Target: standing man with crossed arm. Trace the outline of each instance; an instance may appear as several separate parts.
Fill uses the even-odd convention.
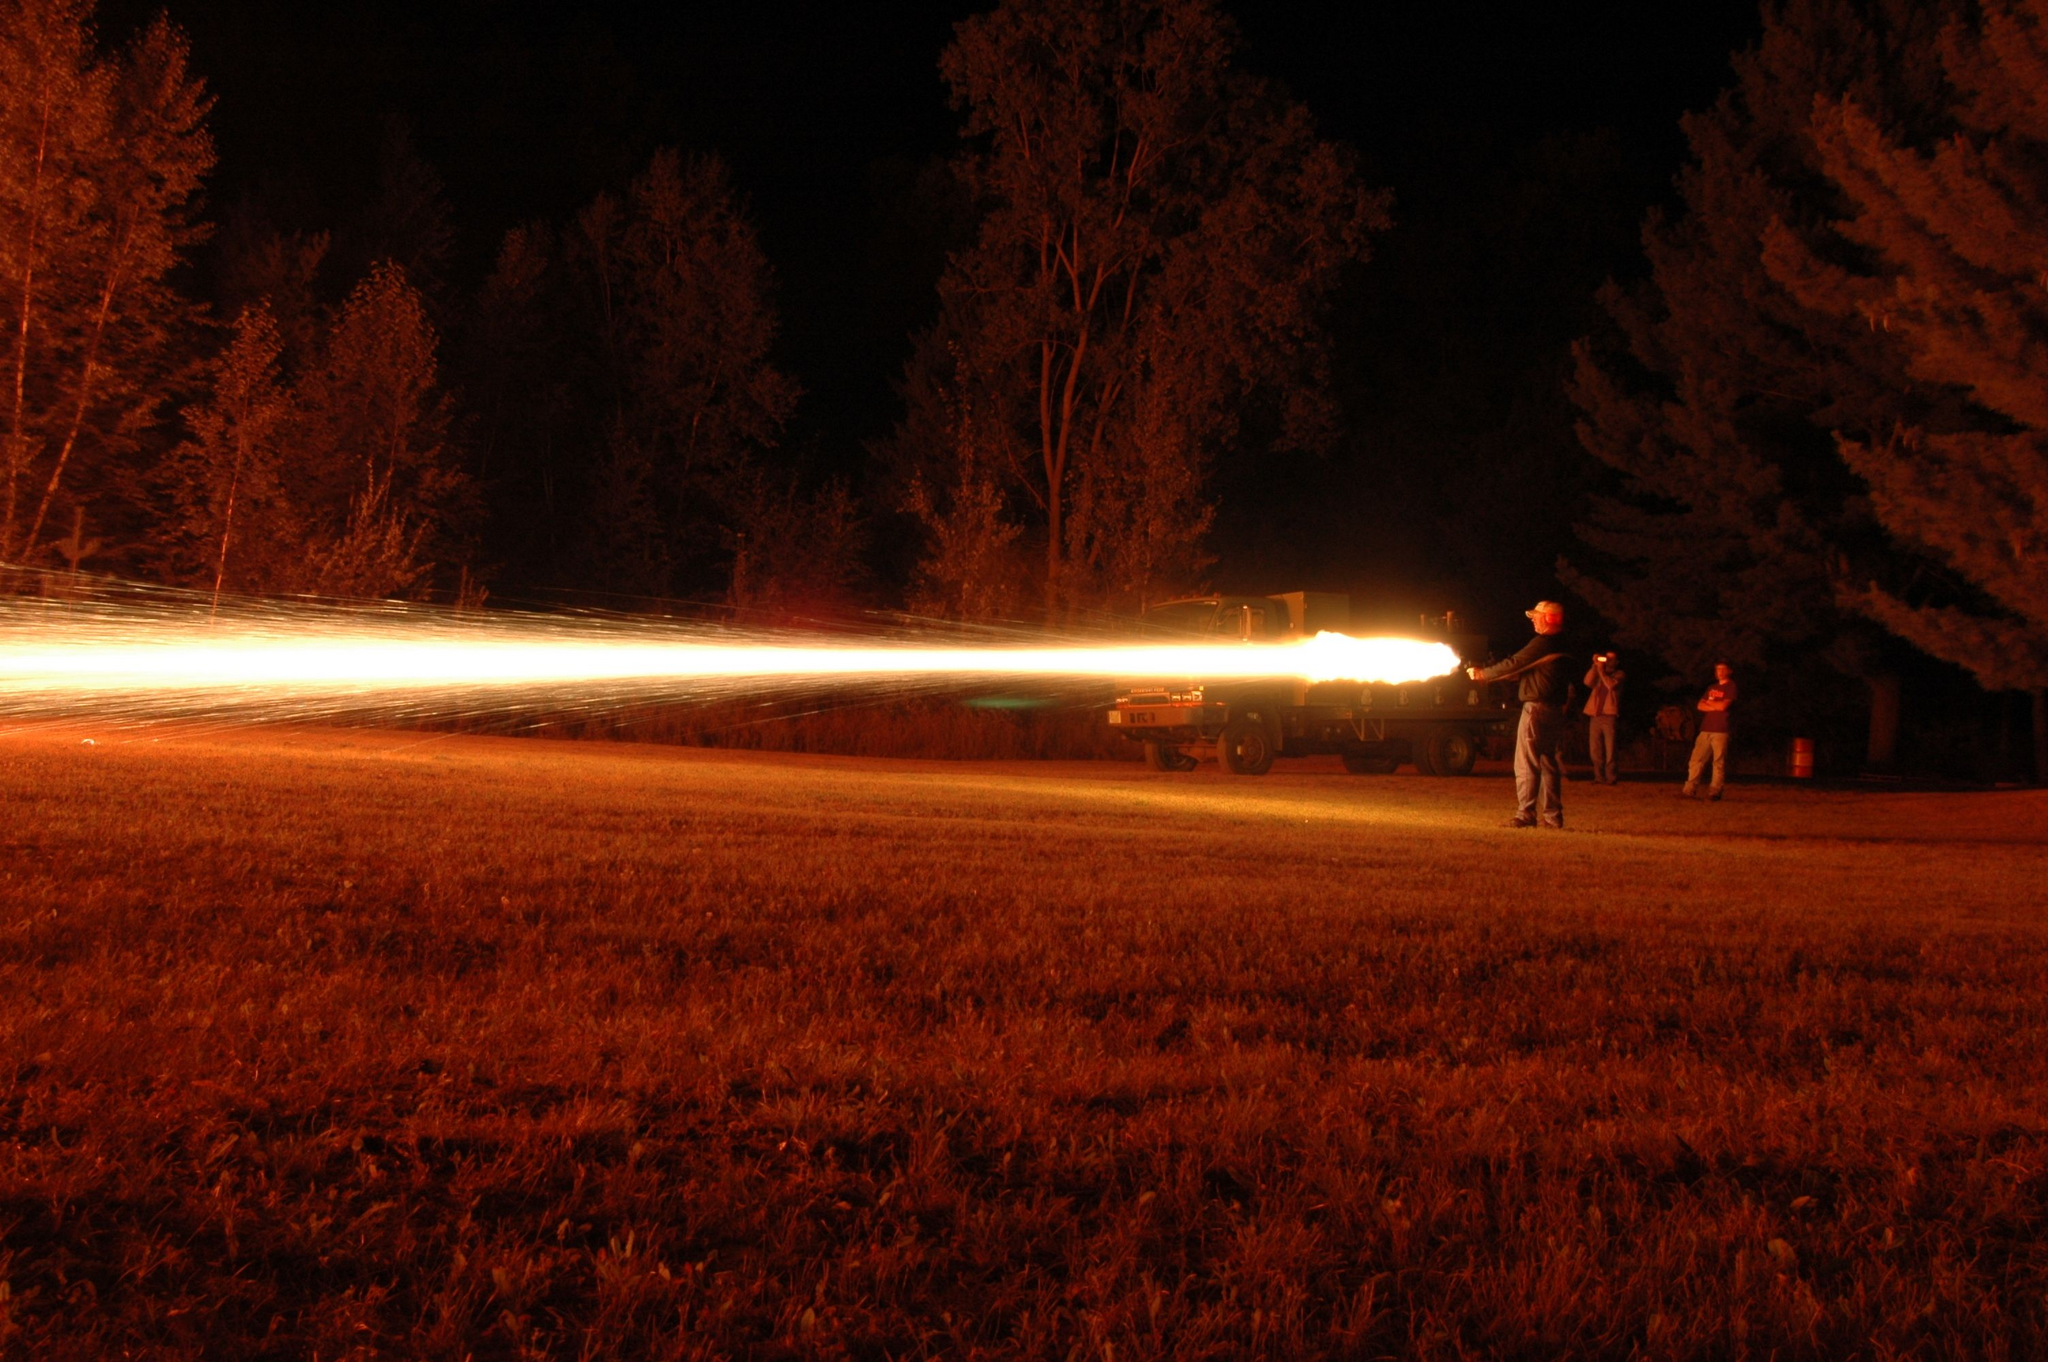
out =
[[[1468,668],[1468,676],[1474,681],[1517,680],[1522,707],[1515,752],[1516,815],[1507,826],[1563,828],[1562,794],[1564,779],[1560,750],[1565,728],[1565,708],[1573,675],[1570,649],[1563,638],[1564,608],[1554,601],[1542,601],[1526,614],[1535,630],[1532,639],[1508,659],[1485,667]]]
[[[1700,727],[1689,763],[1687,779],[1681,793],[1686,797],[1696,797],[1702,777],[1711,765],[1711,780],[1705,798],[1710,801],[1720,801],[1725,783],[1727,757],[1732,728],[1731,713],[1738,699],[1738,688],[1731,665],[1720,661],[1715,666],[1715,682],[1695,705],[1701,716]]]

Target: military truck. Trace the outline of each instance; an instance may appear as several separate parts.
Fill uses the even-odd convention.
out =
[[[1146,763],[1156,771],[1189,771],[1210,756],[1231,774],[1264,775],[1277,757],[1336,754],[1352,774],[1390,773],[1406,762],[1431,775],[1468,775],[1486,743],[1509,736],[1518,714],[1512,687],[1469,682],[1461,672],[1423,682],[1397,686],[1349,681],[1312,684],[1291,678],[1206,682],[1198,678],[1155,678],[1123,682],[1107,717],[1109,724],[1143,746]],[[1271,596],[1205,596],[1163,603],[1146,611],[1140,630],[1149,639],[1237,639],[1249,644],[1280,642],[1325,632],[1353,632],[1348,596],[1340,593],[1294,592]],[[1458,632],[1454,616],[1426,622],[1418,635],[1448,643],[1465,660],[1484,655],[1484,639]]]

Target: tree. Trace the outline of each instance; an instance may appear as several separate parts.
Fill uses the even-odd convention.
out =
[[[421,298],[398,265],[385,261],[370,270],[338,308],[323,312],[299,292],[304,272],[288,267],[278,276],[289,287],[296,337],[278,322],[264,296],[243,309],[226,346],[208,367],[208,395],[184,410],[187,438],[165,457],[154,478],[165,509],[159,529],[159,557],[168,573],[212,587],[213,591],[304,592],[346,597],[405,597],[433,586],[435,570],[452,566],[466,577],[473,489],[450,441],[450,403],[439,382],[436,336]],[[315,264],[318,251],[282,250],[273,260]]]
[[[187,43],[162,17],[144,29],[124,52],[111,57],[97,50],[89,0],[0,0],[0,288],[5,296],[4,416],[0,416],[0,561],[30,562],[44,547],[44,535],[78,484],[106,486],[124,476],[154,415],[180,323],[190,312],[170,281],[183,251],[202,235],[192,209],[200,181],[214,164],[203,86],[186,74]]]
[[[1016,466],[1001,443],[1009,437],[984,417],[979,406],[985,385],[960,380],[970,360],[956,344],[941,375],[926,349],[912,363],[905,381],[908,415],[895,440],[893,455],[909,464],[902,506],[921,522],[928,542],[914,572],[907,603],[912,611],[943,618],[994,619],[1013,617],[1023,605],[1033,566],[1022,545],[1023,526],[1012,517],[1011,494]]]
[[[1375,242],[1374,263],[1346,278],[1333,321],[1332,390],[1348,426],[1329,456],[1271,489],[1219,468],[1217,540],[1228,544],[1236,581],[1337,586],[1369,579],[1383,607],[1518,620],[1540,582],[1554,574],[1562,533],[1583,516],[1594,466],[1572,430],[1578,415],[1565,391],[1571,342],[1601,320],[1596,290],[1617,261],[1635,254],[1647,186],[1613,134],[1521,134],[1489,124],[1418,129],[1378,152],[1384,175],[1403,186],[1398,225]]]
[[[1823,168],[1849,207],[1836,229],[1858,252],[1829,251],[1782,227],[1770,235],[1767,262],[1776,278],[1808,305],[1883,339],[1915,380],[1952,390],[1966,400],[1937,414],[1905,413],[1887,426],[1845,427],[1837,447],[1866,486],[1878,522],[1899,539],[1922,547],[1959,576],[1967,590],[1914,598],[1875,579],[1854,582],[1852,603],[1915,646],[1969,669],[1990,689],[2022,689],[2033,693],[2037,778],[2048,781],[2048,343],[2048,60],[2048,0],[1987,0],[1975,22],[1951,22],[1940,41],[1955,128],[1919,144],[1855,96],[1820,100],[1813,123]]]
[[[382,262],[354,289],[327,329],[320,364],[300,380],[299,456],[291,467],[288,491],[305,516],[308,537],[301,589],[335,595],[392,597],[421,589],[437,564],[462,556],[462,522],[473,490],[449,443],[449,405],[438,384],[438,339],[421,298],[396,263]]]
[[[421,156],[404,121],[389,116],[386,121],[379,153],[376,184],[345,233],[348,257],[361,265],[390,260],[403,269],[409,282],[427,299],[431,310],[444,292],[446,272],[457,242],[453,214],[439,173]]]
[[[265,307],[257,305],[237,318],[231,340],[211,367],[209,397],[184,412],[190,437],[170,452],[160,479],[171,509],[165,529],[168,565],[174,576],[192,578],[211,587],[216,605],[222,591],[259,592],[276,590],[290,582],[298,569],[297,519],[284,488],[284,469],[296,432],[296,404],[278,369],[283,346],[278,326]]]
[[[467,310],[450,359],[467,407],[475,470],[494,546],[520,549],[517,571],[559,584],[567,519],[575,503],[568,456],[576,425],[592,418],[579,390],[589,370],[574,354],[584,342],[571,328],[553,234],[544,224],[532,224],[507,231],[493,269]]]
[[[996,544],[1028,538],[1042,559],[1034,593],[1051,617],[1100,604],[1134,605],[1192,581],[1206,563],[1201,548],[1211,509],[1203,494],[1213,462],[1233,447],[1278,456],[1319,447],[1331,430],[1319,313],[1344,264],[1365,258],[1367,233],[1386,224],[1384,199],[1359,188],[1346,153],[1316,136],[1308,112],[1230,67],[1233,28],[1208,0],[1008,0],[960,25],[940,64],[970,144],[954,168],[981,208],[978,231],[941,277],[941,319],[918,340],[904,387],[908,411],[888,450],[936,544],[921,573],[934,598],[988,605],[1023,594],[953,577],[997,566],[1002,557],[960,551],[959,526],[978,523]]]
[[[1933,6],[1908,1],[1788,0],[1767,8],[1759,44],[1734,58],[1735,82],[1710,109],[1683,121],[1692,159],[1679,177],[1680,212],[1650,215],[1642,235],[1651,273],[1640,285],[1603,291],[1617,343],[1580,342],[1571,387],[1585,448],[1620,476],[1578,531],[1592,558],[1559,564],[1566,582],[1615,624],[1617,638],[1695,676],[1720,658],[1805,682],[1784,689],[1826,696],[1828,671],[1865,679],[1872,687],[1870,757],[1888,762],[1895,741],[1896,685],[1881,633],[1837,601],[1836,582],[1846,563],[1881,576],[1900,562],[1835,453],[1833,431],[1874,432],[1939,410],[1947,398],[1910,374],[1886,339],[1861,323],[1809,306],[1772,276],[1762,260],[1765,237],[1775,231],[1820,241],[1841,211],[1810,130],[1813,99],[1849,97],[1903,121],[1925,116],[1940,75],[1922,54],[1940,19]]]
[[[731,557],[729,602],[757,619],[766,614],[793,618],[848,607],[859,579],[865,528],[857,501],[844,481],[832,481],[815,490],[807,489],[796,471],[755,470],[737,492],[728,540]]]
[[[622,195],[602,193],[560,233],[538,223],[509,232],[454,351],[471,402],[483,488],[506,573],[528,585],[578,584],[633,596],[718,598],[749,603],[832,599],[858,566],[851,558],[827,570],[808,552],[792,557],[776,539],[797,520],[832,529],[821,539],[853,553],[862,536],[836,517],[847,492],[809,487],[790,461],[774,456],[798,392],[772,358],[778,330],[771,270],[722,164],[659,152]],[[808,588],[787,577],[800,560],[823,574]]]
[[[327,233],[278,231],[258,206],[246,200],[228,213],[215,245],[217,272],[214,301],[223,314],[236,316],[259,306],[277,326],[281,347],[281,363],[289,370],[307,371],[315,366],[327,311],[321,300],[321,275],[328,262],[330,239]]]
[[[770,360],[778,323],[770,299],[772,274],[719,161],[659,152],[624,200],[603,194],[579,215],[565,245],[580,329],[596,362],[586,377],[591,421],[604,437],[587,455],[591,488],[581,533],[581,555],[591,574],[614,589],[657,595],[699,586],[713,576],[737,498],[749,485],[756,455],[775,446],[795,404],[797,388]]]

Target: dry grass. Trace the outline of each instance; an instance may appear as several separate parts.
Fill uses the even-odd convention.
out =
[[[2043,794],[1893,795],[1745,789],[1719,807],[1679,803],[1668,785],[1572,789],[1570,834],[1502,831],[1506,782],[1351,777],[1309,766],[1254,782],[1097,766],[938,765],[360,733],[115,741],[21,732],[0,739],[0,1353],[10,1357],[1655,1357],[2031,1357],[2048,1341],[2048,1033]]]

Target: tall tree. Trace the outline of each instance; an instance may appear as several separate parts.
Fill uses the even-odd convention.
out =
[[[1398,223],[1375,243],[1374,264],[1347,277],[1334,319],[1333,390],[1348,425],[1332,454],[1281,483],[1217,471],[1218,541],[1228,543],[1234,578],[1309,587],[1373,581],[1385,608],[1519,620],[1526,594],[1554,573],[1562,535],[1582,516],[1594,468],[1572,429],[1578,416],[1563,388],[1571,343],[1601,319],[1595,293],[1615,261],[1635,254],[1645,191],[1618,139],[1610,133],[1532,136],[1508,158],[1499,154],[1524,134],[1493,126],[1421,130],[1397,150],[1405,167]],[[1359,489],[1369,489],[1371,506],[1361,512]]]
[[[339,237],[338,244],[344,263],[362,272],[380,261],[392,261],[403,269],[409,282],[427,299],[430,313],[440,318],[449,265],[457,243],[454,215],[439,173],[421,155],[405,122],[392,115],[385,120],[374,185]]]
[[[166,567],[174,575],[211,588],[216,604],[222,591],[269,592],[293,584],[300,565],[299,523],[285,490],[284,471],[296,434],[296,403],[278,367],[284,345],[277,325],[266,308],[258,304],[237,318],[231,339],[211,367],[209,396],[184,412],[189,438],[171,451],[158,478],[170,508],[164,529]]]
[[[1331,431],[1319,313],[1344,264],[1365,258],[1367,233],[1386,224],[1385,200],[1358,187],[1348,155],[1316,134],[1308,112],[1231,67],[1233,28],[1209,0],[1010,0],[961,24],[941,63],[969,144],[954,168],[982,210],[973,243],[953,256],[941,283],[941,320],[919,339],[904,387],[908,411],[889,448],[935,541],[922,576],[934,599],[992,604],[1025,594],[953,578],[1005,566],[1007,555],[966,552],[959,531],[968,525],[993,544],[1028,539],[1041,564],[1033,591],[1051,616],[1099,604],[1132,605],[1191,582],[1203,568],[1210,467],[1227,450],[1279,455],[1318,447]]]
[[[1814,99],[1850,97],[1905,122],[1934,106],[1940,71],[1924,54],[1939,25],[1939,6],[1914,0],[1785,0],[1768,5],[1759,43],[1734,58],[1735,82],[1710,109],[1683,120],[1692,158],[1677,180],[1681,210],[1649,217],[1642,237],[1651,272],[1640,285],[1603,292],[1617,343],[1581,342],[1572,385],[1584,446],[1619,475],[1614,494],[1599,500],[1580,534],[1592,555],[1560,565],[1567,582],[1615,624],[1618,638],[1696,676],[1720,658],[1802,681],[1783,692],[1828,696],[1828,671],[1871,683],[1869,756],[1887,762],[1895,744],[1896,686],[1880,632],[1836,601],[1836,579],[1846,561],[1880,574],[1897,561],[1835,453],[1832,431],[1873,432],[1939,408],[1945,397],[1908,373],[1893,347],[1862,323],[1808,306],[1769,274],[1761,256],[1771,231],[1825,239],[1842,203],[1825,176],[1810,124]]]
[[[449,441],[450,407],[438,379],[438,339],[420,295],[397,264],[384,261],[373,268],[335,315],[326,333],[320,365],[300,379],[299,455],[293,462],[288,490],[306,518],[308,537],[303,588],[336,595],[394,597],[424,588],[436,566],[449,566],[461,557],[472,488]]]
[[[591,370],[565,296],[553,233],[542,223],[508,230],[492,271],[464,313],[464,324],[451,347],[450,363],[471,421],[468,427],[493,555],[517,551],[517,561],[505,565],[527,586],[546,580],[562,586],[564,547],[577,492],[572,449],[579,429],[594,419],[586,393]]]
[[[257,205],[244,200],[226,215],[214,249],[216,269],[213,300],[223,315],[238,316],[255,307],[267,313],[277,327],[282,348],[281,361],[288,369],[309,370],[315,365],[326,312],[322,302],[321,278],[329,262],[330,238],[326,232],[289,232],[278,230]]]
[[[1986,0],[1970,22],[1955,21],[1943,33],[1940,49],[1952,89],[1953,131],[1918,145],[1854,96],[1822,102],[1813,125],[1822,165],[1850,208],[1837,228],[1857,252],[1823,252],[1789,229],[1773,231],[1766,263],[1801,301],[1882,338],[1897,350],[1913,379],[1954,390],[1968,400],[1932,419],[1918,412],[1886,426],[1845,429],[1838,449],[1867,487],[1877,519],[1889,532],[1930,552],[1964,581],[1968,591],[1903,593],[1876,579],[1854,583],[1851,598],[1879,622],[1929,653],[1968,668],[1988,687],[2033,693],[2037,778],[2048,781],[2048,273],[2048,0]]]
[[[31,561],[43,549],[48,528],[74,510],[73,488],[108,485],[128,475],[141,437],[153,422],[180,321],[189,311],[170,281],[182,252],[202,234],[193,207],[200,182],[214,162],[203,86],[186,73],[187,44],[161,16],[117,56],[101,53],[91,26],[91,0],[0,0],[0,295],[5,297],[4,386],[0,392],[0,561]]]
[[[587,375],[591,428],[602,432],[602,443],[589,451],[590,477],[580,554],[592,576],[614,589],[653,595],[700,589],[730,571],[724,547],[737,500],[747,488],[756,457],[776,444],[796,402],[797,388],[770,357],[777,331],[770,268],[720,162],[659,152],[623,200],[603,194],[578,217],[564,244],[580,328],[597,367]]]

